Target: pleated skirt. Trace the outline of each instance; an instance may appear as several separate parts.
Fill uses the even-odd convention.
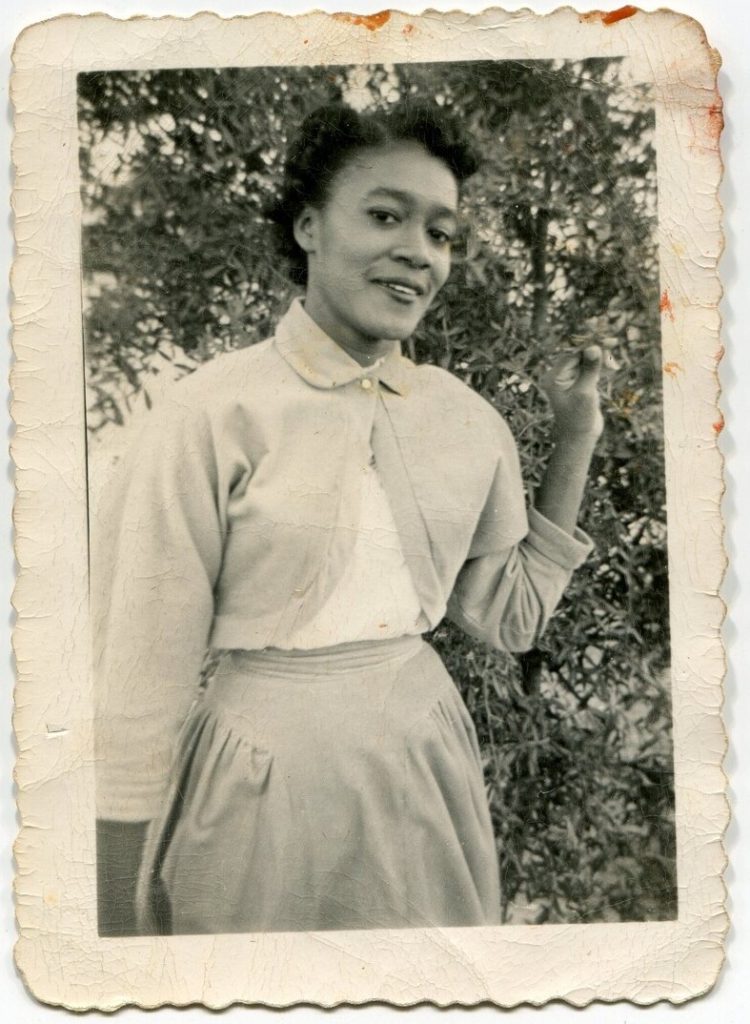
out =
[[[315,652],[227,652],[183,727],[171,788],[162,813],[150,826],[140,872],[137,900],[140,931],[146,934],[179,934],[488,925],[500,923],[499,873],[494,839],[474,726],[455,686],[437,654],[417,636],[395,640],[344,645]]]

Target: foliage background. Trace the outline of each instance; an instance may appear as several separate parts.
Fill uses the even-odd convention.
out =
[[[505,918],[510,922],[653,920],[676,917],[668,611],[658,274],[655,234],[657,208],[653,114],[646,89],[628,80],[627,67],[614,58],[581,61],[478,62],[420,65],[101,72],[79,76],[86,376],[92,501],[126,442],[131,414],[170,381],[219,353],[267,337],[292,295],[260,211],[277,186],[288,133],[315,105],[342,98],[358,108],[386,105],[405,95],[426,95],[457,111],[481,147],[484,167],[467,185],[463,202],[469,231],[447,286],[409,345],[412,357],[449,368],[497,406],[513,427],[530,490],[538,483],[549,447],[549,415],[536,382],[551,353],[592,336],[606,343],[612,360],[603,388],[607,428],[596,455],[581,520],[597,549],[574,579],[539,648],[520,658],[490,651],[446,624],[432,635],[477,724],[500,855]]]

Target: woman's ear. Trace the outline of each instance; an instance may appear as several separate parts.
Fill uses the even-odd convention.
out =
[[[302,250],[309,254],[315,252],[317,240],[318,210],[314,207],[306,205],[294,221],[293,227],[295,240]]]

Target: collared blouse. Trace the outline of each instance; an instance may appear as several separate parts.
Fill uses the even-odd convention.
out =
[[[98,755],[97,782],[99,816],[119,820],[148,820],[160,810],[179,729],[196,694],[206,648],[290,649],[345,577],[362,517],[361,468],[373,454],[421,611],[420,629],[434,628],[446,614],[473,636],[502,650],[521,651],[535,644],[574,570],[587,556],[591,545],[584,533],[568,534],[525,504],[517,450],[507,424],[492,406],[447,371],[405,359],[397,342],[375,367],[362,367],[316,326],[297,299],[267,341],[218,357],[178,383],[148,415],[130,450],[100,518],[92,524],[92,600]]]
[[[397,638],[424,633],[429,627],[403,552],[397,527],[378,473],[373,452],[369,461],[359,466],[355,481],[360,489],[359,520],[349,525],[355,539],[350,556],[333,585],[323,585],[330,592],[323,605],[310,618],[296,626],[289,636],[287,646],[295,650],[308,651],[336,645]]]

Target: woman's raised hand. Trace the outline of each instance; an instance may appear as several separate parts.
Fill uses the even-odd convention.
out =
[[[556,440],[568,440],[577,438],[595,440],[602,433],[604,422],[600,405],[598,384],[602,367],[603,353],[601,346],[593,344],[576,351],[568,351],[560,354],[542,380],[541,385],[550,403],[554,416]]]

